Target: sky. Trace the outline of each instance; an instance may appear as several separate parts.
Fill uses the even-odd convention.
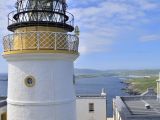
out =
[[[75,25],[78,25],[80,30],[79,41],[79,51],[80,55],[78,59],[74,63],[75,68],[86,69],[108,70],[113,69],[132,69],[136,70],[143,69],[160,69],[160,6],[160,0],[66,0],[68,7],[67,11],[73,14],[75,21]],[[3,51],[2,42],[2,37],[10,33],[7,30],[7,16],[9,12],[15,10],[14,5],[16,0],[0,0],[0,37],[0,53],[4,52]],[[0,72],[3,73],[8,71],[8,65],[1,55],[0,57]]]

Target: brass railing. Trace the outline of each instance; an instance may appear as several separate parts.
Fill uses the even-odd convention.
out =
[[[78,52],[79,39],[78,36],[65,33],[58,32],[54,32],[38,31],[32,32],[23,32],[19,33],[9,34],[3,37],[3,51],[5,52],[9,51],[24,50],[64,50]]]

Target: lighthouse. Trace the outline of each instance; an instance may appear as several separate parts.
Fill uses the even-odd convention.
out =
[[[76,34],[70,34],[68,33],[74,31],[74,16],[66,11],[68,7],[65,0],[18,0],[15,4],[16,10],[9,13],[8,18],[8,30],[14,33],[10,34],[3,37],[3,51],[2,55],[4,59],[8,62],[8,87],[7,110],[7,120],[76,120],[76,101],[74,85],[75,83],[74,72],[74,65],[73,63],[79,56],[78,50],[79,38],[78,39],[79,29],[77,25],[75,31]]]
[[[155,81],[157,81],[157,101],[160,101],[160,71],[159,73],[159,79]]]

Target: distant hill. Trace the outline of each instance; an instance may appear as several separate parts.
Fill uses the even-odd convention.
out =
[[[75,68],[74,71],[76,73],[106,73],[106,71],[99,70],[89,69],[79,69]]]
[[[120,70],[122,69],[116,70],[101,70],[87,69],[79,69],[75,68],[74,71],[76,73],[116,73],[120,75],[158,75],[160,71],[160,69],[150,69],[136,70],[124,70],[126,69],[122,70],[124,69]]]
[[[143,70],[137,70],[130,72],[132,73],[142,75],[140,74],[147,75],[152,75],[159,74],[160,70],[160,69],[145,69]]]
[[[137,75],[135,76],[157,76],[159,74],[160,70],[160,69],[145,69],[141,70],[107,70],[107,73],[111,73],[109,72],[114,73],[115,73],[120,76]]]
[[[106,70],[107,73],[129,73],[134,71],[136,70],[127,70],[123,69],[120,69],[116,70]]]

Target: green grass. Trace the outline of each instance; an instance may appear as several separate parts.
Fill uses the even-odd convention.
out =
[[[139,92],[142,93],[146,92],[147,90],[147,88],[154,88],[155,92],[157,92],[157,84],[156,80],[159,78],[156,77],[152,77],[154,78],[147,78],[149,79],[143,78],[133,78],[126,82],[129,82],[133,84],[136,84],[131,87],[131,88],[135,89],[139,89]]]

